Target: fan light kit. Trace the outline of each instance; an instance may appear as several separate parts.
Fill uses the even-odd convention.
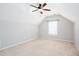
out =
[[[37,8],[31,12],[39,11],[42,15],[43,13],[43,11],[52,11],[49,9],[44,9],[44,7],[48,4],[46,3],[40,4],[39,2],[39,6],[29,5],[31,6],[35,8]]]

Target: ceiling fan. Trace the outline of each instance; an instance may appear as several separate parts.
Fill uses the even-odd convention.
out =
[[[43,14],[43,11],[51,11],[50,9],[44,9],[44,7],[48,4],[46,3],[40,4],[40,2],[38,6],[30,5],[31,6],[37,9],[32,11],[33,12],[40,10],[44,10],[42,11],[38,11],[42,14]]]

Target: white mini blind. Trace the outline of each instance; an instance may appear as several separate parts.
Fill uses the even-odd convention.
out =
[[[57,35],[58,33],[58,21],[48,21],[48,34],[51,35]]]

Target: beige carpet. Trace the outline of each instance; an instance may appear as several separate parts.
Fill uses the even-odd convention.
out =
[[[18,45],[18,46],[10,48],[0,51],[0,55],[5,56],[74,56],[78,55],[78,51],[75,49],[74,44],[67,42],[56,40],[42,39],[36,39],[38,40],[34,40],[30,42]]]

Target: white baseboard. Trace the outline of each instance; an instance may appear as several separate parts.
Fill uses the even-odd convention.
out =
[[[17,46],[20,44],[26,43],[36,39],[37,38],[32,38],[34,39],[30,39],[23,41],[19,42],[15,44],[10,45],[2,48],[0,48],[0,51],[5,49]]]
[[[67,42],[74,43],[73,41],[62,39],[55,39],[58,40]]]
[[[63,39],[54,38],[50,38],[46,37],[48,38],[44,38],[45,39],[57,40],[67,42],[74,43],[74,41],[67,40]],[[43,39],[43,37],[41,38]]]

